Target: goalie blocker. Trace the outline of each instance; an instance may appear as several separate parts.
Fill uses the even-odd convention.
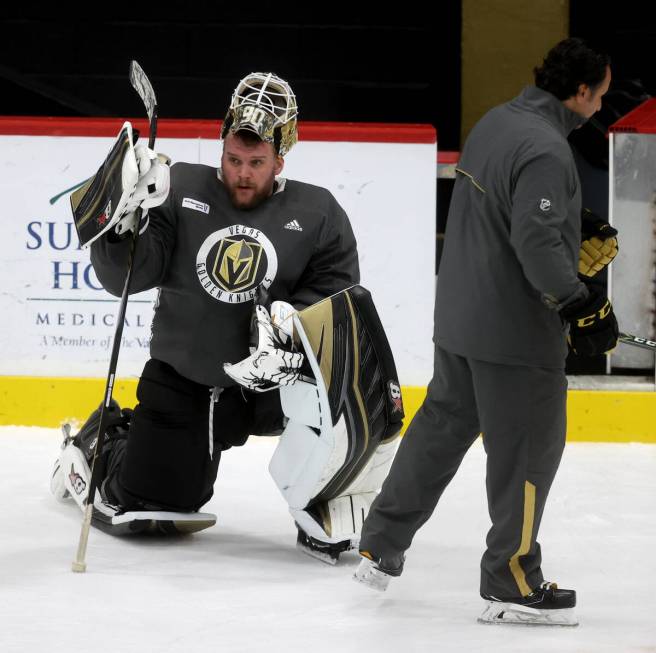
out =
[[[363,522],[392,462],[404,415],[400,387],[391,350],[369,292],[357,284],[293,315],[296,343],[303,351],[314,381],[305,377],[294,384],[280,389],[282,409],[288,420],[269,466],[270,473],[289,505],[290,512],[299,527],[299,546],[312,555],[330,563],[335,563],[341,551],[357,546]]]

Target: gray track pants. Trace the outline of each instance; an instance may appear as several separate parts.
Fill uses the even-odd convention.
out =
[[[487,548],[481,562],[481,593],[504,598],[528,594],[543,582],[540,546],[536,540],[545,502],[564,449],[566,428],[566,379],[564,370],[496,364],[460,357],[436,346],[434,377],[429,385],[427,396],[403,438],[389,474],[364,524],[360,547],[379,557],[388,557],[408,549],[416,532],[431,515],[442,493],[455,474],[466,452],[481,431],[487,458],[487,497],[492,526],[487,536]]]

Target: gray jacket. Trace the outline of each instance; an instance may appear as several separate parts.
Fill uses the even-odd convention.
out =
[[[583,118],[568,109],[553,95],[535,87],[527,87],[518,97],[489,111],[472,130],[462,151],[448,217],[444,251],[438,276],[436,310],[436,342],[445,349],[457,354],[496,363],[563,368],[567,352],[565,327],[558,313],[558,308],[588,294],[577,275],[580,235],[581,196],[579,179],[567,138],[570,131],[584,122]]]

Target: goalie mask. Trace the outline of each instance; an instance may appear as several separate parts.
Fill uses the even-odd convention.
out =
[[[287,82],[272,73],[251,73],[240,81],[234,92],[222,127],[221,138],[225,138],[228,133],[235,133],[240,130],[247,130],[253,132],[264,142],[271,143],[280,156],[285,156],[297,141],[297,120],[298,110],[295,96]]]

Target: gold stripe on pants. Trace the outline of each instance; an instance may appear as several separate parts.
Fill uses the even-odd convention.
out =
[[[524,488],[524,511],[521,542],[519,548],[509,561],[509,566],[512,574],[518,586],[522,596],[526,596],[532,592],[526,581],[525,575],[519,561],[519,557],[530,552],[532,534],[534,525],[535,505],[535,499],[536,487],[531,483],[526,480]]]

